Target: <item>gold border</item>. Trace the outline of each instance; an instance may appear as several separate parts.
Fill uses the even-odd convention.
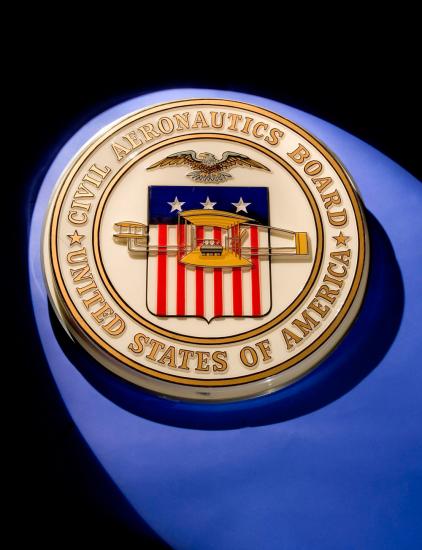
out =
[[[94,260],[102,281],[114,299],[119,305],[130,317],[143,326],[157,333],[184,343],[207,344],[223,344],[239,342],[264,333],[283,321],[288,315],[298,307],[308,294],[318,275],[322,260],[324,239],[321,216],[315,199],[303,180],[286,161],[271,151],[244,138],[215,133],[211,134],[189,134],[168,139],[139,153],[123,166],[114,176],[101,196],[95,213],[92,233],[93,239]],[[167,330],[145,319],[134,311],[119,295],[109,280],[103,264],[99,247],[99,234],[102,215],[108,198],[121,177],[137,162],[149,154],[169,145],[182,141],[196,139],[226,139],[254,147],[273,159],[289,172],[298,183],[310,203],[315,222],[317,235],[317,247],[313,268],[301,292],[289,306],[280,314],[258,328],[241,333],[235,336],[206,338],[189,336]]]
[[[143,110],[124,118],[117,126],[113,126],[97,140],[85,149],[74,162],[63,181],[56,200],[50,224],[50,258],[56,285],[60,294],[73,318],[77,321],[79,330],[82,328],[83,336],[89,335],[94,342],[116,359],[127,365],[152,377],[183,385],[205,387],[234,386],[268,378],[280,373],[298,363],[308,356],[325,342],[337,328],[348,312],[352,304],[360,285],[364,268],[366,247],[364,218],[357,195],[344,169],[339,163],[319,141],[305,130],[287,119],[277,114],[249,104],[230,100],[196,99],[177,101]],[[300,353],[291,359],[264,371],[254,374],[231,379],[219,380],[206,380],[188,379],[159,372],[151,368],[138,364],[112,348],[108,344],[102,345],[102,340],[85,322],[74,307],[61,277],[60,268],[57,253],[57,226],[60,210],[57,205],[61,203],[76,172],[89,155],[98,147],[100,143],[125,126],[138,119],[160,111],[164,111],[175,108],[194,105],[225,106],[237,108],[257,114],[262,115],[286,126],[310,142],[331,165],[343,183],[351,201],[356,218],[358,233],[358,259],[355,276],[350,290],[341,310],[334,320],[318,339]]]

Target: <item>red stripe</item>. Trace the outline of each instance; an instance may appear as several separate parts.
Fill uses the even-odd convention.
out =
[[[222,268],[214,268],[214,316],[218,317],[223,315],[223,293],[222,272]],[[215,227],[213,233],[214,239],[219,241],[221,244],[222,233],[221,228]]]
[[[185,294],[186,290],[185,275],[185,265],[178,261],[177,264],[177,292],[176,311],[177,315],[185,316]],[[185,252],[184,248],[185,244],[185,226],[182,224],[178,224],[178,244],[179,248],[178,255],[178,260],[184,256]]]
[[[242,273],[240,267],[236,267],[232,269],[232,281],[233,303],[233,316],[241,316],[243,311],[242,304]],[[232,236],[236,238],[239,236],[239,226],[232,227]],[[239,253],[239,248],[238,243],[236,240],[234,243],[234,252]]]
[[[166,300],[167,278],[167,254],[166,250],[159,250],[158,252],[157,281],[157,315],[166,315]],[[163,224],[158,224],[158,247],[167,246],[167,225]]]
[[[195,273],[196,277],[196,316],[204,316],[204,272],[202,267],[196,267]],[[204,228],[201,226],[196,226],[196,242],[197,246],[201,246],[202,242],[204,238]]]
[[[260,282],[259,261],[259,257],[251,255],[251,259],[252,265],[251,271],[252,291],[252,315],[261,315],[261,303]],[[256,253],[259,245],[258,232],[258,228],[255,226],[251,226],[250,230],[251,244],[251,253]]]

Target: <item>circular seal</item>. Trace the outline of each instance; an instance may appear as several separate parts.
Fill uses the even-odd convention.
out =
[[[224,99],[189,99],[166,103],[132,113],[101,131],[77,154],[59,180],[47,214],[43,245],[44,270],[51,302],[67,330],[100,363],[118,375],[149,390],[177,398],[214,401],[233,400],[259,395],[283,387],[309,372],[337,345],[358,313],[365,291],[369,261],[369,245],[365,221],[356,188],[342,165],[317,138],[286,118],[254,105]]]

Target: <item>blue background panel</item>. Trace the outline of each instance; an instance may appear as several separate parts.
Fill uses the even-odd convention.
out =
[[[246,187],[242,190],[238,187],[223,186],[219,187],[203,186],[175,186],[149,186],[149,224],[163,223],[168,224],[177,224],[179,210],[171,212],[172,208],[168,205],[177,197],[180,202],[184,202],[182,211],[194,209],[204,209],[202,204],[209,198],[211,202],[215,203],[213,209],[236,213],[236,208],[232,203],[238,203],[241,197],[245,203],[250,203],[246,208],[247,212],[241,210],[238,214],[251,218],[256,222],[265,225],[269,225],[268,187]]]
[[[243,94],[210,90],[174,90],[142,96],[118,105],[92,120],[71,138],[51,165],[39,193],[32,220],[29,253],[31,289],[39,335],[58,391],[85,442],[135,513],[173,548],[235,548],[408,549],[421,548],[422,434],[420,295],[421,281],[422,188],[420,182],[373,148],[324,121],[282,104]],[[258,104],[296,121],[326,143],[350,171],[365,201],[372,248],[372,261],[366,299],[360,315],[344,340],[321,366],[301,381],[272,395],[238,403],[222,405],[188,404],[162,399],[146,393],[107,373],[66,337],[49,308],[40,265],[40,235],[49,197],[60,172],[85,141],[109,122],[143,106],[184,97],[224,97]]]

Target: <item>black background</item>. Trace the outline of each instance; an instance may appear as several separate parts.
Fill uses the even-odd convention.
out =
[[[108,542],[117,536],[122,545],[143,543],[148,549],[162,544],[153,541],[147,527],[137,528],[135,516],[101,471],[90,452],[81,441],[57,394],[38,342],[31,310],[26,269],[18,269],[25,265],[28,222],[39,181],[58,150],[75,131],[93,116],[121,101],[141,93],[174,87],[209,87],[253,93],[289,104],[333,123],[376,147],[415,175],[420,174],[420,144],[416,138],[420,114],[419,98],[416,81],[419,70],[416,42],[411,41],[412,30],[402,29],[402,35],[388,28],[382,42],[366,29],[366,42],[359,28],[336,35],[324,28],[310,32],[307,45],[297,49],[278,28],[273,31],[260,27],[259,36],[244,34],[248,48],[238,47],[225,26],[215,40],[222,46],[217,50],[207,34],[198,40],[199,29],[190,28],[187,39],[180,43],[181,28],[164,44],[159,30],[147,40],[140,28],[129,41],[107,40],[104,34],[84,33],[76,37],[64,30],[46,31],[47,40],[41,44],[37,26],[31,33],[23,55],[13,57],[13,74],[9,80],[13,95],[12,104],[5,107],[13,113],[12,136],[8,138],[12,152],[17,153],[12,176],[12,203],[17,209],[17,218],[12,222],[19,243],[8,253],[17,269],[13,279],[13,292],[8,296],[17,320],[12,340],[18,357],[7,361],[14,377],[7,391],[11,403],[7,413],[13,428],[10,451],[15,469],[11,477],[14,500],[10,507],[17,526],[14,531],[15,541],[25,539],[53,544],[64,538],[69,542]],[[254,23],[249,21],[248,28],[253,29]]]

